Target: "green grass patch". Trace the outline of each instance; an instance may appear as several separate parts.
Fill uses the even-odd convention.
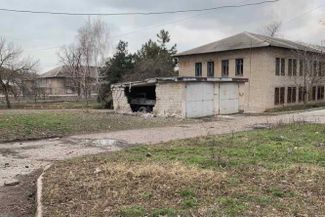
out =
[[[177,213],[175,209],[169,208],[160,208],[158,209],[154,209],[152,213],[152,217],[159,217],[164,216],[171,217],[175,217],[177,216],[176,212]]]
[[[145,216],[146,211],[145,210],[143,207],[139,206],[132,206],[134,207],[123,208],[120,213],[121,216],[124,217],[141,217]]]
[[[159,161],[167,161],[182,162],[189,165],[193,165],[209,169],[213,168],[236,167],[244,165],[257,165],[269,168],[279,169],[287,167],[294,163],[306,163],[325,166],[325,155],[324,148],[317,147],[318,144],[325,142],[325,129],[324,125],[293,124],[291,125],[270,130],[262,130],[238,133],[234,135],[230,135],[215,137],[201,138],[171,142],[162,146],[144,146],[132,148],[117,154],[115,158],[121,158],[127,161],[142,161],[146,160]],[[147,159],[146,155],[150,151],[151,157]]]
[[[258,130],[227,135],[206,137],[175,141],[157,145],[133,147],[110,155],[103,154],[89,157],[75,159],[55,164],[44,176],[44,205],[46,209],[45,216],[51,216],[60,212],[69,213],[78,209],[76,216],[113,216],[117,213],[121,213],[121,203],[127,207],[129,215],[136,215],[141,212],[148,216],[270,216],[318,216],[325,213],[324,201],[325,169],[325,125],[315,124],[290,124],[267,130]],[[98,175],[94,175],[97,167],[103,172]],[[109,210],[103,214],[104,209]]]
[[[87,111],[80,110],[76,111],[72,110],[53,110],[31,111],[26,110],[24,111],[9,111],[0,113],[0,142],[4,142],[18,140],[38,139],[54,137],[60,137],[73,134],[100,132],[143,128],[169,126],[184,123],[189,123],[193,121],[168,118],[158,118],[144,119],[143,117],[117,114],[109,112],[93,110]]]

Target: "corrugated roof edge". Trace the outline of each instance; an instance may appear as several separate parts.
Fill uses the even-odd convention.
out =
[[[142,81],[137,81],[123,82],[112,84],[112,88],[124,87],[129,86],[138,86],[153,85],[157,83],[174,82],[212,82],[216,83],[225,82],[232,82],[243,83],[248,82],[248,78],[240,78],[220,77],[216,77],[212,78],[206,77],[154,77],[156,78],[152,78],[146,79]]]

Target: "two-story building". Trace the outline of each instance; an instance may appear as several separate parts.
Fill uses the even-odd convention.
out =
[[[324,102],[324,89],[325,81],[324,64],[325,60],[323,47],[317,46],[312,46],[283,39],[265,36],[247,32],[245,32],[187,51],[179,53],[174,56],[178,58],[179,76],[216,77],[246,78],[249,80],[240,90],[242,110],[246,112],[263,112],[267,110],[280,107],[297,105],[305,103],[320,103]]]

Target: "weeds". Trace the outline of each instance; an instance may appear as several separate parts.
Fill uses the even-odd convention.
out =
[[[146,216],[196,216],[200,217],[231,216],[317,216],[325,213],[325,195],[324,191],[325,181],[325,149],[315,145],[325,142],[325,125],[295,123],[296,124],[282,125],[277,128],[232,134],[214,137],[207,137],[175,141],[159,145],[134,147],[108,156],[103,154],[98,156],[76,159],[55,164],[44,176],[44,205],[46,209],[45,216],[58,216],[63,213],[75,213],[70,216],[114,216],[118,215],[131,216],[141,215]],[[94,170],[99,167],[103,170],[101,174],[94,177]],[[220,166],[224,161],[226,166]],[[151,153],[149,158],[146,153]]]

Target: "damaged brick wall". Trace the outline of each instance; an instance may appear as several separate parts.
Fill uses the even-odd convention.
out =
[[[158,83],[156,86],[156,104],[153,110],[153,113],[160,116],[169,116],[183,118],[185,117],[185,100],[184,102],[185,96],[185,83]]]
[[[126,96],[125,95],[125,88],[123,87],[114,87],[113,89],[112,87],[112,92],[114,111],[120,113],[132,113],[132,111],[130,105]]]

